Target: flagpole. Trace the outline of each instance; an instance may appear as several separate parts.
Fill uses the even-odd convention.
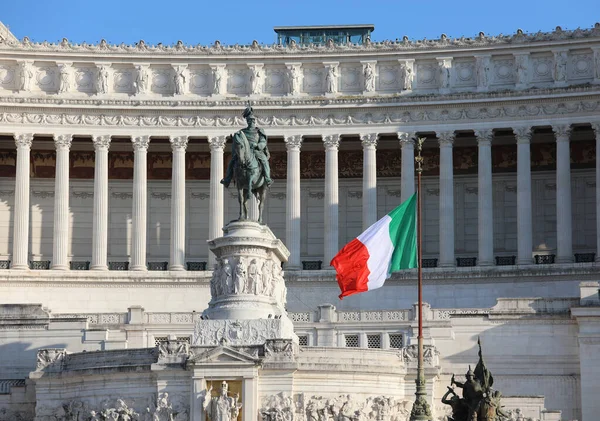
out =
[[[431,421],[432,417],[430,408],[427,399],[426,385],[424,373],[423,340],[423,326],[422,309],[423,305],[422,292],[422,213],[422,198],[421,189],[422,167],[423,160],[422,153],[422,148],[425,138],[417,138],[417,154],[415,158],[417,175],[417,244],[418,266],[418,360],[415,399],[411,412],[410,421]]]

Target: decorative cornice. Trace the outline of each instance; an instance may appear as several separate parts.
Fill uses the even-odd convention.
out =
[[[276,44],[270,45],[259,44],[255,41],[250,45],[222,45],[218,40],[211,46],[193,45],[185,45],[181,40],[173,45],[166,45],[161,43],[157,45],[147,45],[143,39],[133,45],[121,45],[110,44],[103,39],[97,44],[71,43],[64,37],[60,43],[38,42],[32,42],[27,36],[21,41],[7,40],[0,44],[0,50],[12,50],[23,51],[88,53],[101,55],[112,54],[149,55],[194,55],[217,56],[238,54],[242,55],[295,54],[350,53],[423,50],[469,48],[510,45],[521,45],[527,43],[573,40],[600,37],[600,24],[596,23],[593,28],[587,29],[564,30],[558,26],[553,32],[539,32],[528,35],[519,29],[515,34],[507,35],[487,36],[481,31],[478,36],[470,38],[449,38],[444,35],[434,40],[411,40],[405,35],[401,40],[376,42],[368,41],[362,45],[354,44],[342,44],[328,43],[324,45],[300,45],[294,44],[286,46]]]
[[[188,141],[188,136],[170,136],[169,141],[170,139],[171,146],[173,151],[180,150],[181,150],[185,151],[187,147]]]

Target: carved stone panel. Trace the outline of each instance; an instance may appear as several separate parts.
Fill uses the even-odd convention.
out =
[[[476,87],[475,68],[475,61],[472,59],[461,59],[453,62],[454,72],[455,78],[454,82],[456,87]]]
[[[265,69],[266,74],[264,84],[264,91],[269,94],[274,95],[285,95],[287,92],[286,86],[287,70],[284,66],[270,66]]]
[[[152,92],[160,94],[169,94],[173,92],[173,82],[174,72],[170,65],[167,67],[152,67],[150,75],[150,88]]]
[[[303,73],[303,92],[315,95],[324,93],[324,84],[325,70],[323,67],[309,66],[307,65],[302,67]]]
[[[249,94],[250,90],[250,85],[249,78],[250,74],[247,66],[241,67],[228,66],[229,76],[227,82],[227,93],[231,94],[240,95],[245,95]]]
[[[122,93],[126,93],[130,94],[134,92],[134,88],[133,84],[135,79],[135,69],[132,67],[123,67],[121,68],[115,68],[113,74],[113,84],[112,88],[113,92]]]
[[[400,67],[398,63],[390,63],[382,62],[378,64],[379,71],[378,69],[379,76],[378,81],[378,90],[384,92],[396,92],[401,90],[400,71]]]
[[[581,53],[571,53],[567,64],[568,70],[568,80],[580,80],[592,79],[594,76],[594,69],[593,56],[591,52],[583,52]]]
[[[495,86],[502,85],[513,85],[516,81],[515,63],[513,57],[501,57],[497,58],[495,56],[492,62],[492,68],[491,79],[490,84]]]
[[[57,90],[58,82],[58,67],[51,65],[45,64],[41,67],[38,67],[33,70],[35,75],[34,78],[34,83],[39,90],[46,92],[54,92]]]
[[[340,73],[341,77],[340,86],[340,91],[346,93],[357,93],[362,91],[361,80],[362,66],[356,62],[352,64],[346,64],[340,65]]]
[[[438,72],[437,67],[438,69],[437,63],[433,61],[429,62],[420,62],[416,64],[416,88],[421,89],[432,89],[437,88],[437,84],[438,82],[437,78]]]
[[[7,90],[14,90],[17,88],[18,74],[18,67],[13,63],[0,63],[0,87]]]
[[[195,94],[202,95],[210,95],[213,91],[212,72],[209,66],[190,66],[189,71],[189,82],[190,92]]]
[[[532,56],[531,61],[532,65],[531,66],[532,71],[531,80],[532,83],[544,83],[553,81],[553,70],[554,64],[552,55],[540,55],[538,56]]]
[[[74,90],[79,91],[77,92],[94,93],[95,91],[95,79],[96,71],[95,67],[87,66],[74,66]]]

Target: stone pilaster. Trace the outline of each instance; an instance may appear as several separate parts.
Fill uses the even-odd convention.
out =
[[[211,153],[210,174],[209,225],[208,239],[211,240],[222,236],[222,230],[224,223],[224,187],[220,182],[224,174],[224,165],[223,160],[224,148],[226,140],[225,136],[213,136],[208,139]],[[208,269],[211,271],[216,263],[216,258],[212,251],[208,250]]]
[[[439,262],[440,267],[447,267],[454,266],[454,200],[453,169],[453,150],[454,132],[440,132],[438,136],[440,148],[440,166],[439,193],[440,197],[439,214],[440,241]]]
[[[188,136],[171,136],[170,141],[173,155],[172,162],[172,177],[171,181],[172,185],[171,194],[171,226],[170,249],[170,259],[169,270],[185,270],[185,230],[186,226],[185,221],[185,153],[188,141]]]
[[[600,159],[596,158],[596,185],[595,189],[596,197],[596,233],[597,237],[596,262],[600,262],[600,212],[597,210],[600,209]],[[596,151],[600,151],[600,121],[592,124],[592,128],[595,132],[596,146]]]
[[[518,253],[517,264],[532,264],[532,204],[531,181],[531,164],[530,143],[532,134],[531,127],[518,127],[513,129],[517,142],[517,225]]]
[[[340,139],[340,135],[324,135],[323,140],[325,148],[325,183],[324,206],[324,226],[325,230],[324,243],[324,266],[329,268],[332,258],[338,253],[339,219],[339,205],[338,182],[338,152]]]
[[[400,200],[403,204],[408,198],[414,194],[415,190],[415,132],[398,132],[398,138],[400,141],[400,146],[402,149],[402,157],[400,173]]]
[[[72,135],[68,134],[55,134],[54,139],[56,150],[55,196],[54,211],[53,250],[52,269],[57,270],[69,270],[68,258],[69,226],[69,153],[72,141]]]
[[[15,186],[14,221],[12,264],[11,268],[15,270],[25,270],[29,268],[28,258],[29,246],[29,217],[30,211],[29,207],[30,189],[30,154],[33,138],[33,134],[29,133],[19,133],[15,135],[15,140],[17,151]]]
[[[556,172],[556,195],[557,237],[557,263],[568,263],[573,261],[572,240],[572,212],[571,189],[570,160],[570,135],[571,129],[570,125],[556,125],[552,127],[556,138],[557,155]]]
[[[134,153],[133,197],[132,218],[132,234],[131,263],[130,270],[137,271],[143,271],[147,270],[146,260],[147,216],[147,153],[150,140],[150,136],[137,136],[132,138]]]
[[[93,141],[95,152],[94,185],[93,231],[92,232],[92,255],[91,270],[108,270],[107,260],[108,248],[108,154],[111,138],[109,135],[93,136]]]
[[[289,249],[290,255],[287,265],[287,269],[301,269],[300,251],[301,247],[301,238],[300,234],[301,228],[301,220],[300,161],[300,152],[302,140],[302,135],[294,135],[285,137],[287,152],[287,170],[286,203],[286,244]]]
[[[398,132],[398,136],[401,146],[401,203],[405,202],[415,191],[415,172],[414,149],[414,142],[415,132]]]
[[[360,134],[361,141],[363,148],[363,177],[362,200],[362,226],[364,230],[374,224],[377,220],[377,190],[376,157],[376,148],[378,137],[378,133],[370,133],[368,134]]]
[[[489,129],[475,131],[478,144],[478,266],[494,265],[493,246],[493,199],[491,146],[493,135],[493,131]]]

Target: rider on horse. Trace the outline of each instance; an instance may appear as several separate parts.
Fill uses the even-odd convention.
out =
[[[267,146],[267,138],[263,130],[255,125],[256,119],[253,113],[252,107],[249,104],[244,111],[243,116],[246,119],[248,126],[241,130],[244,134],[256,158],[259,162],[264,172],[264,176],[267,186],[270,186],[273,182],[270,176],[270,167],[268,162],[270,155]],[[225,185],[223,186],[228,187],[233,177],[234,169],[237,164],[239,159],[233,148],[232,149],[232,158],[229,163],[225,176],[220,182]]]

